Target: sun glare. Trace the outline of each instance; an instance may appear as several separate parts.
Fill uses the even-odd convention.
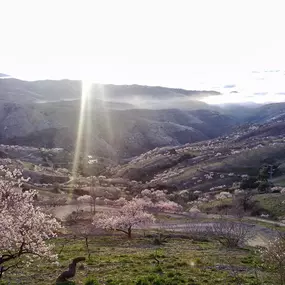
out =
[[[77,132],[77,135],[75,149],[74,158],[73,162],[72,175],[73,180],[75,180],[78,172],[78,168],[80,160],[80,155],[82,151],[83,134],[86,129],[88,134],[90,132],[87,130],[91,128],[90,117],[90,98],[91,90],[93,82],[88,80],[89,81],[85,80],[86,81],[82,81],[82,88],[81,101],[79,117]],[[88,140],[90,139],[86,138],[86,142],[90,141]]]

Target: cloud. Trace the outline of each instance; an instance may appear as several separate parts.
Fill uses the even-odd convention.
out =
[[[10,76],[6,74],[0,73],[0,78],[3,78],[10,77]]]
[[[235,88],[237,86],[234,84],[230,84],[228,85],[224,85],[224,88]]]

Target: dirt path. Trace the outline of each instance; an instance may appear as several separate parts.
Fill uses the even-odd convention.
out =
[[[214,221],[221,217],[217,215],[204,215],[200,217],[191,218],[191,216],[186,214],[173,214],[167,213],[167,215],[177,220],[167,223],[159,222],[149,227],[153,229],[156,228],[161,228],[178,232],[186,232],[192,229],[190,227],[200,227],[200,229],[205,230],[209,227],[213,225]],[[252,228],[255,233],[253,238],[250,239],[248,243],[251,246],[266,246],[268,242],[277,236],[277,231],[269,228],[265,226],[254,223],[255,221],[264,222],[271,224],[277,224],[280,226],[285,226],[285,224],[278,222],[261,219],[252,217],[246,217],[245,224]],[[67,205],[61,206],[55,208],[53,213],[56,217],[64,221],[66,217],[74,211],[81,210],[86,211],[90,211],[90,207],[88,204],[84,205],[76,205],[71,204]],[[106,206],[96,206],[96,211],[107,211],[114,210],[114,207]],[[187,223],[180,218],[189,218],[189,223]],[[224,216],[224,218],[231,219],[235,217],[229,216]],[[205,222],[205,217],[209,221]]]

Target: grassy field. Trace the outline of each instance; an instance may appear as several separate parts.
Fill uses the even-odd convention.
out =
[[[263,194],[257,195],[253,198],[257,201],[258,201],[261,207],[262,208],[272,216],[272,218],[279,218],[285,216],[285,194],[276,194],[270,193],[272,194]]]
[[[252,200],[258,202],[258,207],[260,212],[268,213],[271,219],[276,219],[274,220],[280,219],[285,216],[285,194],[273,193],[268,194],[260,194],[254,195]],[[231,211],[232,206],[232,198],[226,198],[228,199],[216,200],[200,204],[199,207],[203,212],[208,213],[216,213],[214,214],[222,213],[224,214]]]
[[[209,213],[216,213],[223,212],[225,215],[225,211],[223,211],[227,208],[231,208],[232,206],[232,198],[225,198],[227,199],[216,200],[200,204],[199,207],[200,208],[202,212]]]
[[[79,267],[74,281],[76,285],[85,284],[84,280],[89,277],[97,278],[98,284],[113,285],[163,285],[187,284],[192,285],[227,284],[275,284],[268,281],[271,280],[270,273],[256,266],[260,264],[258,255],[251,249],[228,250],[213,242],[196,242],[186,238],[170,238],[165,244],[158,246],[153,245],[153,238],[138,236],[129,241],[122,235],[92,237],[89,244],[91,256]],[[59,265],[51,264],[46,261],[39,262],[25,269],[18,269],[5,275],[6,284],[16,284],[49,285],[54,284],[57,277],[62,271],[66,270],[70,260],[79,256],[88,256],[84,240],[76,239],[68,239],[59,238],[54,240],[56,253],[59,253]],[[263,283],[258,283],[258,278]]]

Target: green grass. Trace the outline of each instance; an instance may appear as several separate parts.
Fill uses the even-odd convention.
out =
[[[257,258],[256,254],[250,250],[225,250],[215,243],[209,242],[196,242],[189,239],[174,238],[169,240],[162,246],[154,246],[150,238],[137,237],[129,241],[123,236],[117,235],[115,236],[107,236],[95,237],[90,240],[91,257],[83,263],[84,267],[79,269],[74,280],[77,285],[84,284],[83,281],[88,277],[96,278],[100,284],[142,285],[159,284],[167,284],[171,285],[180,284],[205,285],[214,284],[238,284],[236,278],[233,274],[232,269],[237,268],[241,269],[237,277],[242,280],[243,284],[255,284],[254,269],[254,265]],[[70,240],[67,244],[65,239],[58,239],[54,241],[55,245],[55,249],[58,253],[63,244],[65,245],[59,257],[59,266],[49,263],[45,261],[39,262],[24,270],[22,269],[16,270],[6,275],[4,280],[21,280],[22,283],[16,281],[14,284],[21,284],[46,285],[55,284],[55,280],[59,274],[67,268],[69,261],[78,256],[87,256],[85,245],[83,240]],[[266,272],[259,272],[264,276],[265,280],[271,276]],[[155,261],[155,257],[159,260],[159,264]],[[266,282],[262,284],[271,284]]]
[[[226,199],[210,201],[211,202],[206,202],[199,205],[199,210],[200,208],[202,212],[209,213],[218,213],[221,209],[229,207],[229,209],[232,205],[232,198],[226,198]]]
[[[23,164],[24,168],[30,170],[34,170],[35,166],[35,165],[29,162],[22,161],[21,163]]]
[[[257,195],[253,198],[257,201],[258,201],[261,207],[262,208],[272,216],[272,218],[276,218],[277,219],[279,217],[285,216],[285,194],[274,194],[270,193],[272,194],[263,194]]]

